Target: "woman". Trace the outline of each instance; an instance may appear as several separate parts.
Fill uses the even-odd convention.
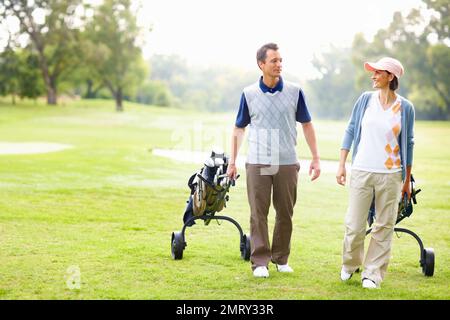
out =
[[[366,62],[363,67],[372,73],[373,88],[377,91],[366,92],[361,95],[354,106],[350,120],[344,136],[340,157],[340,162],[336,177],[338,184],[345,185],[346,179],[345,161],[353,143],[352,168],[349,186],[349,205],[345,220],[345,233],[343,247],[343,263],[341,273],[341,280],[348,281],[354,272],[363,266],[362,277],[362,287],[367,288],[379,288],[386,272],[390,256],[392,237],[396,220],[399,200],[404,193],[410,198],[410,181],[413,156],[413,131],[415,114],[413,104],[397,94],[398,80],[404,73],[403,65],[396,59],[385,57],[374,63]],[[369,209],[374,198],[375,204],[376,220],[372,227],[370,242],[364,262],[364,240]]]

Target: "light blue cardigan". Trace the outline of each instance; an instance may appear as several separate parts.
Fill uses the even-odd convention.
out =
[[[401,130],[399,136],[400,155],[402,166],[402,178],[405,179],[407,166],[412,166],[413,158],[414,136],[414,131],[415,113],[413,104],[402,96],[398,95],[401,100]],[[350,150],[353,142],[354,147],[352,157],[352,164],[357,153],[361,135],[361,125],[363,117],[368,105],[368,102],[373,92],[364,92],[358,99],[354,105],[350,120],[347,127],[342,144],[342,149]]]

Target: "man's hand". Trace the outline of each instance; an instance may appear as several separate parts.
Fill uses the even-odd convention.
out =
[[[346,170],[345,165],[340,165],[336,174],[336,179],[337,183],[344,186],[346,182]]]
[[[314,173],[311,179],[311,181],[313,181],[319,177],[321,172],[320,165],[320,160],[318,151],[317,144],[314,127],[311,121],[310,121],[306,123],[302,123],[302,127],[305,138],[311,152],[312,158],[313,159],[310,165],[309,172],[310,177],[312,173],[314,170]]]
[[[321,172],[320,165],[320,160],[318,159],[313,159],[311,162],[309,170],[309,174],[311,177],[312,172],[314,172],[312,177],[311,180],[312,181],[313,181],[319,177]]]
[[[227,170],[226,174],[227,174],[230,180],[236,180],[237,174],[237,170],[236,165],[235,163],[238,156],[238,152],[241,144],[244,137],[245,132],[245,128],[240,128],[235,126],[233,130],[232,136],[231,139],[231,152],[230,156]]]
[[[226,172],[230,180],[236,180],[237,173],[237,169],[235,164],[233,163],[232,165],[231,162],[228,166],[227,171],[228,172]]]

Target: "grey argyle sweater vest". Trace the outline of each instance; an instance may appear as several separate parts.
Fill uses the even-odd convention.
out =
[[[300,87],[290,82],[284,81],[282,91],[277,91],[273,94],[269,92],[265,93],[260,89],[259,81],[254,84],[249,86],[244,89],[244,93],[248,108],[251,121],[249,126],[247,163],[254,164],[286,165],[298,163],[295,146],[297,142],[296,115]]]

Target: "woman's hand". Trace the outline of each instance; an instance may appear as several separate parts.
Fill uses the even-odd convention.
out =
[[[410,179],[406,179],[403,185],[401,193],[402,198],[402,200],[405,193],[406,193],[408,197],[408,201],[410,200],[411,196],[411,184]]]
[[[336,179],[337,183],[344,186],[346,182],[346,170],[345,165],[339,165],[338,171],[337,171],[336,175]]]

